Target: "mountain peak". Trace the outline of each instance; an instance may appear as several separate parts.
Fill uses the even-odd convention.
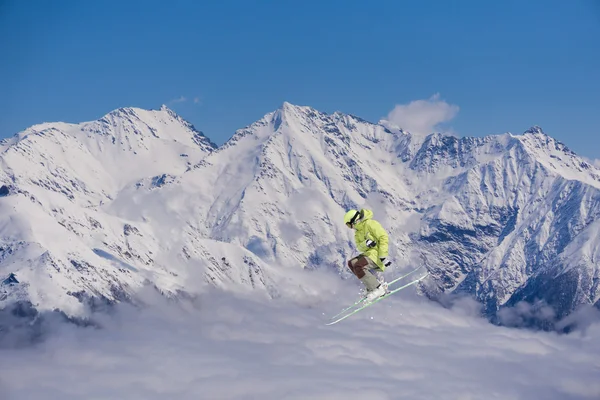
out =
[[[536,135],[537,134],[547,136],[539,125],[534,125],[525,131],[524,134],[532,134]]]
[[[324,116],[324,114],[314,108],[307,106],[301,106],[292,104],[284,100],[280,108],[266,115],[263,119],[267,121],[267,123],[272,123],[275,131],[277,131],[282,124],[289,125],[290,121],[294,125],[293,121],[304,120],[304,121],[313,119]]]
[[[284,114],[288,116],[313,116],[316,114],[320,114],[320,112],[313,108],[309,106],[303,106],[297,105],[284,101],[279,109],[275,113],[279,112]]]
[[[159,111],[167,114],[173,118],[185,124],[189,124],[186,120],[174,111],[164,104],[160,107]]]
[[[142,109],[137,109],[133,107],[121,107],[111,111],[104,116],[104,118],[108,116],[116,117],[129,116],[136,116],[137,118],[137,111]]]
[[[304,106],[296,105],[286,101],[284,101],[281,106],[280,109],[285,110],[295,110],[310,109],[310,107],[306,106]]]
[[[174,111],[164,104],[163,103],[159,109],[147,109],[136,107],[121,107],[113,110],[106,114],[103,118],[110,117],[124,117],[127,119],[131,119],[128,117],[132,117],[136,119],[141,120],[147,119],[150,114],[155,113],[165,113],[171,117],[181,122],[185,120]]]
[[[292,108],[299,107],[289,102],[285,101],[284,101],[281,106],[281,107],[279,108],[284,109]]]

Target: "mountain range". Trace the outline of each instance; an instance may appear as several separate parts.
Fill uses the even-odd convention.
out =
[[[535,126],[519,135],[507,134],[465,138],[441,133],[425,135],[408,132],[386,120],[374,123],[340,112],[331,114],[287,103],[236,133],[223,146],[217,146],[200,131],[165,106],[156,111],[129,107],[116,110],[96,121],[77,124],[47,123],[36,125],[0,142],[0,309],[24,312],[59,311],[72,318],[83,317],[102,304],[134,300],[138,292],[149,285],[169,297],[195,295],[211,284],[230,290],[254,290],[276,298],[288,271],[302,269],[326,269],[350,277],[344,261],[355,254],[352,232],[341,221],[347,209],[369,207],[390,234],[391,276],[410,264],[423,263],[432,275],[418,290],[437,301],[464,295],[478,300],[488,318],[503,324],[503,311],[527,304],[544,310],[532,324],[545,327],[553,320],[565,317],[582,305],[600,306],[599,242],[600,238],[600,170]]]

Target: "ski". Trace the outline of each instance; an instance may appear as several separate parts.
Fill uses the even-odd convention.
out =
[[[392,290],[384,295],[372,301],[365,304],[349,313],[342,316],[337,319],[326,324],[327,325],[332,325],[341,321],[369,306],[399,291],[417,283],[421,281],[429,275],[429,272],[423,276],[404,285]]]
[[[339,312],[339,313],[329,318],[333,319],[341,315],[364,302],[366,298],[362,297],[353,304]],[[413,270],[401,276],[396,278],[388,283],[388,290],[391,285],[408,276],[416,272],[420,269],[424,267],[421,265]]]

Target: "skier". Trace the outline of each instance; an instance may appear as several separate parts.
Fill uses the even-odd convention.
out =
[[[373,219],[373,211],[364,208],[359,211],[354,209],[347,212],[344,217],[345,224],[350,228],[355,230],[355,242],[357,247],[361,254],[348,261],[348,267],[364,285],[366,289],[366,293],[365,297],[367,301],[371,301],[383,295],[387,292],[387,283],[381,278],[381,282],[373,275],[372,270],[378,275],[382,275],[383,271],[391,265],[391,261],[387,260],[388,254],[388,234],[379,222]]]

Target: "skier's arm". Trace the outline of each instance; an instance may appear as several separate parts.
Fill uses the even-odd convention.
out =
[[[368,249],[368,248],[364,242],[365,241],[359,241],[358,238],[358,234],[356,231],[355,236],[355,241],[358,251],[362,253],[366,252]]]
[[[369,230],[372,236],[374,237],[377,244],[379,258],[386,258],[388,255],[388,244],[389,240],[388,235],[384,228],[382,227],[380,223],[374,220],[371,220],[369,226]]]

